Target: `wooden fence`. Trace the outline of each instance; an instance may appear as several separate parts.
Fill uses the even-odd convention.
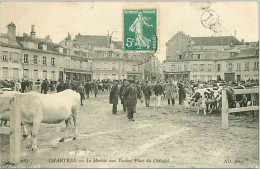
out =
[[[17,106],[19,103],[19,97],[13,97],[1,96],[0,99],[2,108],[0,109],[3,110],[2,115],[4,115],[4,111],[9,109],[10,111],[10,127],[0,127],[0,134],[7,135],[9,136],[10,140],[10,153],[9,160],[11,161],[9,162],[14,164],[20,162],[20,151],[21,131],[21,121],[20,117],[19,106]]]
[[[228,127],[228,117],[229,113],[240,112],[248,111],[252,111],[259,110],[259,106],[251,106],[236,108],[228,108],[228,102],[226,90],[222,90],[222,127],[223,129],[227,129]],[[235,93],[236,95],[241,94],[251,94],[251,101],[255,100],[254,99],[254,95],[252,94],[259,93],[259,90],[257,89],[235,89]]]

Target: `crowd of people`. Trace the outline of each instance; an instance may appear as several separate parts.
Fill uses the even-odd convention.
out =
[[[187,93],[194,92],[193,90],[197,87],[199,88],[204,87],[210,84],[214,87],[217,83],[213,81],[207,83],[188,81],[176,81],[172,80],[160,81],[150,81],[128,80],[94,80],[76,81],[62,80],[58,82],[46,79],[39,83],[41,93],[46,94],[50,91],[51,92],[55,91],[60,92],[67,89],[72,89],[80,94],[81,101],[81,105],[83,105],[83,100],[90,98],[90,93],[93,93],[96,98],[100,92],[105,92],[109,93],[109,103],[113,105],[112,108],[112,114],[118,114],[118,106],[121,102],[123,109],[127,114],[129,121],[134,121],[134,114],[136,111],[137,100],[139,99],[141,102],[145,102],[145,107],[151,107],[151,97],[155,97],[155,101],[153,106],[156,108],[161,108],[161,101],[166,99],[168,104],[173,106],[177,103],[176,99],[178,99],[178,104],[183,105]],[[24,93],[28,92],[32,90],[33,83],[26,79],[22,79],[21,82],[18,79],[15,84],[15,90]],[[233,85],[238,85],[237,82],[223,82],[224,84]],[[245,84],[249,82],[246,80]],[[252,83],[252,79],[250,82]]]
[[[156,101],[154,105],[155,108],[160,108],[161,106],[161,102],[162,98],[166,98],[168,101],[168,105],[175,105],[175,99],[179,97],[179,104],[182,105],[186,96],[184,87],[184,83],[181,81],[176,83],[171,80],[166,82],[162,84],[161,81],[157,81],[156,84],[151,84],[151,82],[149,81],[142,82],[133,80],[125,80],[121,81],[114,81],[110,94],[109,99],[109,104],[113,104],[112,113],[113,114],[118,114],[117,107],[120,98],[123,108],[123,112],[127,112],[127,116],[129,120],[130,121],[134,121],[134,120],[133,116],[136,111],[137,100],[140,99],[141,103],[143,102],[142,98],[144,98],[146,107],[150,107],[150,100],[152,95],[154,94],[156,99]]]

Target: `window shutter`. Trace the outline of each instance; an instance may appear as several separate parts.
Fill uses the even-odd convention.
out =
[[[21,58],[21,62],[24,63],[24,53]]]

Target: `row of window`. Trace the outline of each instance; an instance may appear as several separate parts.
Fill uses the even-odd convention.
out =
[[[95,65],[95,69],[100,70],[98,69],[108,70],[112,70],[110,69],[115,70],[119,70],[119,64],[118,64],[115,62],[110,63],[106,62],[102,63],[103,62],[96,62]],[[127,64],[123,63],[121,65],[121,70],[126,70],[126,65]],[[134,67],[134,65],[132,69],[134,70],[137,70],[138,67]]]
[[[227,70],[228,72],[232,72],[233,71],[234,63],[227,63]],[[255,60],[253,68],[254,70],[258,70],[259,68],[259,63],[260,62],[256,61]],[[250,62],[245,62],[244,70],[250,70]],[[241,71],[241,63],[237,63],[236,65],[236,69],[237,71]],[[217,71],[220,72],[221,70],[221,65],[219,64],[217,64]]]
[[[203,72],[207,71],[208,72],[212,72],[213,70],[213,65],[211,64],[193,64],[192,67],[192,71],[195,72]],[[171,65],[172,72],[173,71],[188,71],[188,65],[183,65],[185,66],[179,65]],[[232,72],[233,71],[234,63],[227,63],[227,70],[228,72]],[[255,61],[253,67],[254,70],[258,70],[259,68],[259,62],[257,61]],[[250,62],[245,62],[244,70],[249,70],[251,65],[250,66]],[[236,70],[239,71],[241,70],[241,64],[243,63],[237,63],[236,66]],[[221,64],[217,64],[217,72],[220,72],[221,70]]]
[[[110,79],[114,80],[117,79],[117,74],[96,74],[94,78],[97,80],[100,79],[98,80],[105,79]],[[121,75],[121,79],[125,79],[126,78],[125,75]]]
[[[29,48],[38,49],[45,50],[49,49],[47,47],[47,45],[43,44],[40,45],[36,43],[30,42],[24,42],[24,46]],[[70,49],[66,48],[58,47],[56,48],[56,52],[57,52],[65,54],[72,54]],[[75,51],[75,54],[81,56],[89,57],[89,53],[88,52],[80,51]]]
[[[8,67],[3,67],[2,70],[2,78],[4,79],[8,79],[10,74]],[[19,70],[20,69],[16,68],[11,69],[13,70],[13,79],[19,79]]]
[[[11,78],[11,72],[10,74],[11,70],[10,72],[11,69],[7,67],[3,67],[2,70],[2,78],[5,79]],[[21,78],[19,76],[19,69],[17,68],[13,68],[12,71],[12,77],[13,79],[17,79]],[[25,78],[29,78],[31,77],[29,71],[29,69],[24,69],[23,72],[23,77]],[[33,79],[35,80],[39,79],[39,75],[38,70],[34,70],[32,76]],[[55,71],[51,71],[51,78],[52,80],[56,80],[56,76]],[[42,75],[43,79],[46,79],[47,77],[47,70],[43,70]]]
[[[208,75],[208,76],[203,75],[197,76],[199,75],[193,75],[193,80],[196,81],[203,81],[203,82],[212,80],[212,75]]]
[[[2,61],[5,62],[11,61],[14,62],[19,62],[19,54],[16,52],[10,52],[8,53],[7,51],[3,51],[2,54]]]
[[[39,57],[37,55],[33,55],[33,58],[32,63],[35,64],[39,64]],[[29,55],[28,54],[24,54],[23,61],[23,63],[29,63]],[[47,65],[47,57],[46,56],[42,56],[42,63],[43,65]],[[51,58],[51,65],[54,66],[55,66],[55,58]]]
[[[203,71],[202,72],[206,71],[211,72],[213,71],[213,65],[211,64],[205,65],[207,64],[193,64],[192,67],[192,71],[194,72],[201,71],[199,72]],[[173,71],[188,71],[188,66],[187,64],[183,66],[181,65],[171,65],[172,72]],[[207,70],[206,68],[207,66]]]
[[[66,61],[66,67],[73,68],[78,68],[78,69],[82,68],[89,69],[91,67],[91,63],[86,62],[82,62],[68,59]]]
[[[120,59],[121,55],[120,54],[112,51],[105,52],[97,51],[97,56],[100,57],[110,57],[108,58],[117,57],[118,58],[119,57]]]
[[[38,70],[34,70],[33,73],[32,77],[34,80],[39,79],[39,71]],[[29,69],[24,69],[23,72],[24,72],[24,76],[25,78],[29,78],[30,76],[29,77],[30,73],[29,75]],[[42,73],[42,77],[43,79],[47,79],[47,70],[43,70]],[[51,71],[51,78],[52,80],[56,80],[56,75],[55,71]]]

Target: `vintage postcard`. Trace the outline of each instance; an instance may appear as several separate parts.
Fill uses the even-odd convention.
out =
[[[220,1],[196,2],[192,1],[178,2],[79,2],[75,1],[43,2],[14,2],[0,1],[1,20],[0,59],[0,100],[1,168],[259,168],[259,1],[238,1],[228,2]]]

